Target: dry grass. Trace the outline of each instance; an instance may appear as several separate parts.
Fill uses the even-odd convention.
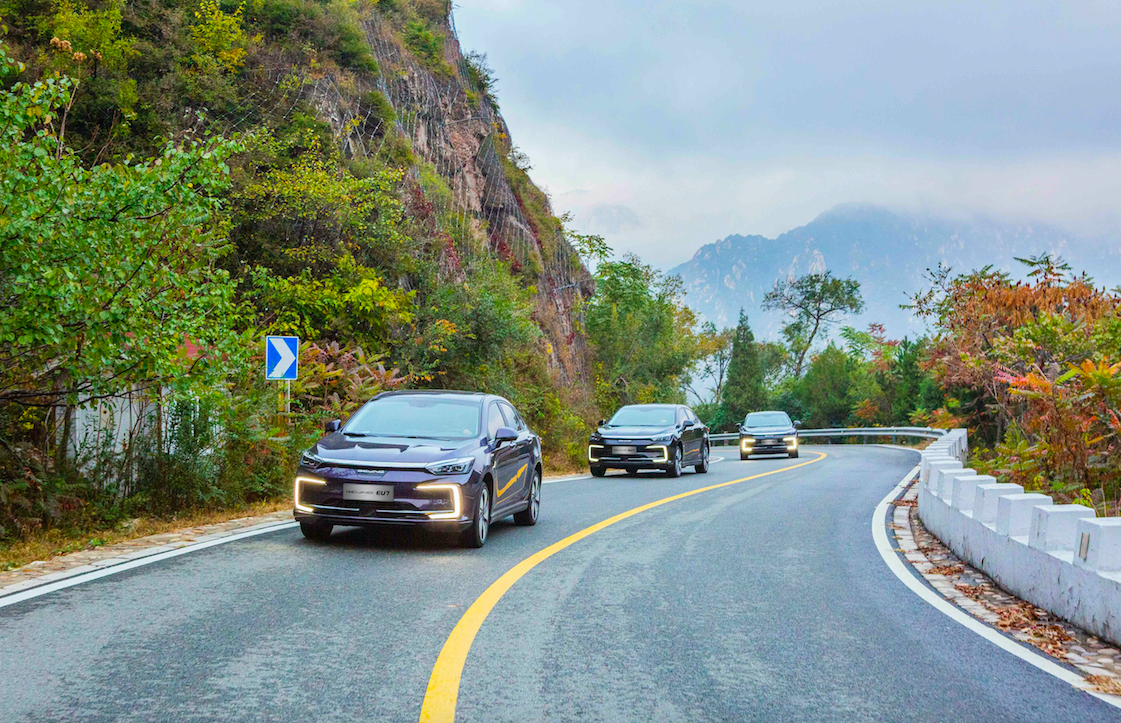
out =
[[[292,507],[289,499],[281,499],[228,509],[188,512],[171,518],[158,518],[142,517],[115,529],[84,532],[80,534],[68,534],[56,529],[39,532],[24,540],[0,545],[0,571],[9,570],[37,560],[44,560],[60,555],[181,529],[223,522],[242,517],[262,515]]]

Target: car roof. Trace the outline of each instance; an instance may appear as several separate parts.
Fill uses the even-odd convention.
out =
[[[444,396],[474,397],[481,401],[491,397],[498,398],[481,392],[474,392],[455,390],[429,389],[406,389],[381,392],[372,398],[375,399],[391,396],[425,395]]]

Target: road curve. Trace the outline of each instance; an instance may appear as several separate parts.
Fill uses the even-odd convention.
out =
[[[878,720],[1094,721],[1121,719],[1114,709],[999,649],[930,607],[892,575],[876,550],[867,522],[880,499],[913,467],[915,453],[876,447],[811,447],[829,455],[820,462],[676,500],[605,527],[542,561],[500,597],[476,635],[462,671],[456,711],[459,721]],[[417,721],[435,659],[466,609],[509,569],[535,553],[602,520],[665,497],[790,466],[792,459],[716,463],[708,475],[569,480],[544,487],[541,523],[531,529],[500,522],[483,550],[460,550],[428,535],[342,530],[327,545],[311,544],[290,529],[199,551],[0,609],[0,720],[358,720]]]

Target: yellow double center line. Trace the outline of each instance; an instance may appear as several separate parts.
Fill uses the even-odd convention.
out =
[[[597,523],[563,539],[525,559],[509,570],[488,588],[468,609],[452,631],[438,657],[429,681],[420,716],[421,723],[450,723],[454,720],[462,671],[474,638],[492,609],[506,592],[522,577],[537,565],[558,552],[599,531],[628,518],[659,506],[695,495],[809,465],[824,459],[827,454],[819,452],[816,459],[727,482],[704,487],[668,497],[640,506]]]

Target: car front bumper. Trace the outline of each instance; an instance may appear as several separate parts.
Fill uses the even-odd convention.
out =
[[[344,526],[416,525],[458,527],[471,525],[482,477],[475,472],[442,479],[420,470],[391,470],[377,477],[365,470],[347,470],[334,468],[311,471],[299,470],[294,483],[294,518],[298,521],[318,521]],[[343,487],[348,484],[393,487],[393,501],[372,501],[347,499]]]
[[[624,440],[619,443],[613,444],[607,441],[589,443],[588,453],[589,465],[598,467],[624,469],[660,469],[669,464],[669,455],[670,443]],[[619,450],[619,447],[634,449]]]
[[[797,452],[801,442],[796,437],[792,440],[781,438],[746,438],[740,437],[739,446],[741,454],[771,454]]]

